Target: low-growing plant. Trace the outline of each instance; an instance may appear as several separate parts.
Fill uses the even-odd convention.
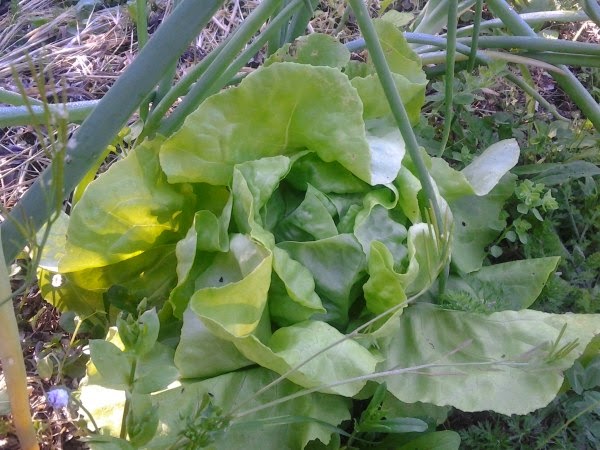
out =
[[[524,414],[549,404],[560,390],[564,375],[599,332],[598,316],[548,314],[530,309],[561,259],[553,255],[489,264],[488,251],[502,233],[527,246],[526,222],[543,219],[557,206],[545,186],[555,186],[558,166],[536,167],[529,182],[511,173],[521,155],[517,141],[492,133],[475,152],[459,150],[461,171],[439,157],[446,145],[420,149],[412,127],[420,122],[427,81],[421,62],[434,55],[416,54],[398,28],[385,17],[372,23],[362,1],[349,1],[368,48],[367,61],[352,61],[347,47],[322,34],[300,37],[317,2],[291,1],[276,14],[281,2],[265,0],[231,38],[169,90],[170,76],[177,54],[209,18],[218,1],[199,6],[184,0],[150,40],[133,64],[81,126],[54,167],[65,168],[59,191],[46,189],[58,180],[44,174],[2,226],[10,260],[24,240],[15,234],[15,219],[37,205],[58,205],[62,191],[82,187],[69,214],[53,215],[38,273],[41,292],[49,302],[107,327],[106,339],[90,340],[87,373],[80,390],[80,402],[95,432],[88,441],[95,448],[402,448],[459,448],[459,434],[435,429],[446,418],[448,404],[465,411],[493,410],[505,414]],[[133,149],[94,181],[89,182],[118,131],[137,107],[143,127]],[[471,61],[494,66],[490,58],[457,42],[452,33],[447,39],[413,35],[409,38],[448,48],[443,59],[453,64],[456,51],[470,54]],[[268,61],[235,87],[219,92],[248,58],[268,40]],[[449,21],[443,1],[431,1],[413,29],[436,33]],[[600,114],[565,66],[556,76],[597,126]],[[491,4],[513,29],[528,35],[528,26],[496,0]],[[452,113],[455,102],[453,70],[447,72],[444,110]],[[245,43],[271,15],[271,24],[244,50]],[[589,171],[593,168],[570,165],[557,176]],[[482,89],[474,78],[464,77],[468,93]],[[166,119],[163,115],[179,96],[186,94],[179,106]],[[30,215],[33,227],[40,227],[46,217]],[[471,5],[451,3],[453,13]],[[539,50],[546,46],[535,38],[529,44]],[[509,73],[505,76],[524,89],[525,85]],[[591,52],[587,47],[575,46],[571,51]],[[160,53],[169,42],[174,53]],[[450,137],[448,124],[441,140]]]

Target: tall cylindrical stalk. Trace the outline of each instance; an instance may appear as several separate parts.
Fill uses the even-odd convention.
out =
[[[27,387],[27,379],[17,323],[11,299],[11,291],[8,270],[3,258],[2,244],[0,240],[0,291],[0,360],[8,391],[15,430],[21,446],[22,450],[38,450],[39,448],[31,416],[29,398]]]

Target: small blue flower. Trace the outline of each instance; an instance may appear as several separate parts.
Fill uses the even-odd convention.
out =
[[[60,409],[64,408],[68,405],[69,401],[69,397],[70,395],[68,390],[64,388],[56,388],[48,392],[47,397],[47,403],[55,409]]]

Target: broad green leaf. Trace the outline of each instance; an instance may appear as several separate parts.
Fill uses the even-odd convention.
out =
[[[217,323],[205,317],[200,316],[208,328],[216,335],[232,342],[245,357],[264,367],[281,374],[287,374],[286,378],[301,386],[308,388],[319,388],[320,392],[334,393],[346,396],[352,396],[359,392],[365,384],[365,381],[355,381],[329,387],[326,385],[373,373],[378,360],[365,348],[352,339],[344,339],[344,335],[327,323],[316,320],[311,320],[280,328],[267,340],[262,341],[255,335],[239,338],[233,336]],[[297,367],[312,357],[311,361]],[[314,356],[326,349],[326,351]]]
[[[249,76],[238,86],[212,96],[187,118],[183,126],[162,145],[160,152],[161,165],[170,182],[204,182],[226,186],[232,179],[233,166],[238,163],[278,155],[291,155],[307,149],[316,153],[326,162],[337,161],[360,179],[371,183],[371,154],[366,140],[360,99],[346,76],[336,69],[291,63],[280,63],[258,70]]]
[[[459,434],[453,431],[445,430],[447,431],[439,431],[425,434],[420,436],[406,444],[398,448],[398,450],[422,450],[426,449],[437,450],[459,450],[461,441]]]
[[[286,45],[269,57],[265,63],[265,67],[277,62],[294,62],[302,64],[308,64],[316,66],[327,66],[340,69],[346,66],[350,60],[350,53],[348,49],[336,39],[329,35],[318,33],[314,33],[306,36],[302,36],[298,38],[292,43]]]
[[[395,26],[399,28],[403,27],[409,24],[415,17],[413,13],[407,12],[400,12],[396,10],[392,9],[384,14],[381,18],[383,20],[391,23]],[[392,0],[388,0],[389,4]]]
[[[184,313],[180,341],[175,352],[174,361],[180,373],[182,378],[208,378],[231,372],[254,363],[243,356],[230,341],[218,338],[209,331],[200,319],[189,307]]]
[[[478,156],[466,167],[461,172],[470,183],[476,194],[480,196],[488,194],[499,182],[502,177],[512,168],[517,164],[520,154],[520,150],[516,139],[507,139],[493,144],[486,149],[482,154]]]
[[[372,120],[365,123],[367,133],[366,137],[370,147],[372,156],[371,165],[371,184],[391,184],[398,175],[405,153],[405,144],[400,132],[396,126],[391,126],[384,121],[376,120]]]
[[[285,326],[306,320],[316,313],[326,313],[321,301],[315,290],[315,284],[314,279],[310,271],[289,256],[287,252],[275,246],[273,253],[273,272],[269,294],[269,309],[272,320],[280,325]]]
[[[396,28],[393,24],[384,20],[378,19],[373,21],[384,53],[389,66],[392,72],[403,76],[413,83],[420,85],[424,85],[427,83],[424,71],[422,69],[420,59],[417,54],[413,52],[401,31]]]
[[[166,296],[173,284],[176,274],[174,270],[175,258],[175,245],[169,244],[154,247],[145,252],[130,259],[118,262],[109,266],[87,269],[65,274],[71,281],[84,288],[96,291],[103,292],[115,285],[119,285],[125,287],[139,299],[146,297]]]
[[[450,203],[464,196],[471,196],[476,194],[471,184],[463,173],[452,168],[444,159],[432,157],[431,160],[430,174],[434,180],[443,198]]]
[[[94,339],[89,342],[90,354],[90,363],[94,365],[96,375],[94,381],[106,388],[126,390],[130,384],[130,377],[132,365],[132,361],[124,352],[111,342],[99,339]]]
[[[88,318],[93,322],[103,322],[103,316],[95,316],[96,313],[104,310],[103,297],[101,293],[84,289],[71,281],[66,276],[43,269],[38,269],[37,274],[38,283],[42,297],[60,311],[76,311],[81,317]]]
[[[233,421],[229,428],[215,435],[216,440],[206,448],[211,450],[230,449],[267,450],[301,450],[310,440],[317,439],[324,443],[330,442],[333,427],[350,418],[348,410],[350,403],[342,397],[318,393],[312,393],[257,412]],[[270,371],[260,368],[230,373],[197,383],[186,383],[182,386],[166,391],[155,396],[157,402],[160,421],[158,434],[145,448],[163,450],[173,444],[186,425],[186,418],[193,417],[198,408],[198,400],[210,392],[214,404],[222,409],[226,414],[236,406],[241,407],[238,413],[243,413],[283,397],[297,393],[302,389],[285,379],[259,396],[254,395],[257,391],[275,379],[277,375]],[[284,421],[285,425],[276,425],[282,418],[313,418],[314,420]]]
[[[547,404],[555,397],[563,382],[563,373],[583,352],[592,338],[600,332],[600,315],[555,315],[529,310],[500,312],[488,314],[444,310],[427,304],[417,304],[406,309],[399,318],[400,328],[383,350],[386,359],[377,370],[387,370],[398,367],[407,368],[406,372],[384,378],[389,391],[402,401],[409,403],[419,401],[442,406],[451,405],[464,411],[494,410],[503,414],[526,414]],[[576,347],[565,355],[557,355],[556,351],[572,342]],[[566,328],[560,342],[554,345],[565,324]],[[411,366],[415,368],[414,372],[408,371]]]
[[[590,162],[578,160],[566,163],[545,163],[525,165],[521,165],[513,169],[513,173],[520,175],[536,175],[533,179],[536,183],[542,183],[547,186],[552,186],[568,182],[575,179],[600,175],[600,167]]]
[[[377,74],[371,74],[365,77],[355,77],[351,79],[352,85],[356,88],[364,106],[363,119],[367,120],[385,117],[391,117],[391,110]],[[419,121],[420,111],[425,101],[425,90],[427,83],[425,77],[421,82],[417,83],[408,80],[405,76],[395,73],[392,74],[398,92],[407,112],[411,124],[416,125]]]
[[[254,331],[257,326],[267,302],[267,294],[270,284],[272,265],[272,254],[261,245],[252,241],[246,235],[236,234],[231,237],[230,244],[230,252],[223,254],[218,254],[211,265],[195,280],[196,290],[190,301],[191,308],[197,314],[215,321],[224,327],[228,332],[237,337],[248,335]]]
[[[276,245],[289,253],[292,258],[300,263],[309,270],[314,278],[317,292],[320,296],[327,313],[325,320],[343,328],[348,320],[348,310],[358,294],[352,291],[354,286],[363,276],[366,269],[366,258],[361,246],[354,236],[349,234],[341,234],[331,238],[309,242],[283,242]]]
[[[157,148],[161,141],[157,140],[139,146],[124,159],[116,163],[104,174],[88,186],[82,198],[75,206],[71,214],[67,234],[66,253],[59,263],[59,272],[64,273],[105,266],[129,259],[158,246],[173,243],[180,239],[191,223],[190,207],[194,205],[194,197],[189,186],[185,185],[174,186],[168,184],[158,164]]]
[[[66,237],[69,221],[69,216],[61,210],[58,215],[54,220],[46,237],[46,229],[47,225],[41,228],[36,237],[39,244],[43,244],[41,248],[41,253],[38,265],[39,268],[54,272],[58,272],[58,263],[65,253]]]
[[[515,176],[507,174],[499,184],[488,194],[482,197],[474,196],[463,197],[451,203],[450,205],[454,218],[454,235],[452,243],[452,262],[460,271],[468,273],[480,269],[486,255],[485,249],[500,233],[506,226],[505,221],[499,218],[505,201],[514,193]]]
[[[483,267],[478,271],[470,274],[469,279],[494,285],[501,290],[503,296],[505,309],[521,310],[527,308],[533,304],[541,292],[551,274],[555,271],[559,261],[559,257],[540,258],[515,261]]]
[[[136,369],[133,392],[141,394],[148,394],[165,389],[179,378],[179,373],[173,362],[174,352],[172,348],[158,342],[153,348],[152,351],[139,358]]]

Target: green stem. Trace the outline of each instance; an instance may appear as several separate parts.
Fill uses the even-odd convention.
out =
[[[444,126],[439,150],[436,156],[441,157],[445,150],[449,137],[454,116],[453,100],[454,84],[455,59],[456,51],[456,31],[458,23],[457,9],[458,5],[458,0],[449,0],[447,22],[447,42],[446,63],[445,86],[445,98],[444,102],[445,108]]]
[[[589,19],[583,11],[545,11],[544,12],[526,13],[519,16],[529,25],[538,26],[550,21],[563,23],[570,22],[580,22]],[[501,19],[493,19],[481,22],[480,26],[480,30],[488,29],[501,28],[505,26]],[[458,28],[458,36],[467,36],[475,32],[474,24]]]
[[[2,258],[0,262],[0,319],[0,361],[8,392],[13,418],[13,422],[22,450],[39,450],[30,410],[29,397],[27,387],[27,376],[23,359],[23,351],[21,347],[18,327],[11,299],[11,289],[7,266]],[[3,254],[2,244],[0,240],[0,258]]]
[[[42,125],[47,123],[47,117],[49,113],[60,117],[61,119],[66,116],[68,122],[77,123],[84,121],[98,104],[99,100],[92,100],[90,101],[84,101],[59,104],[38,105],[34,103],[29,106],[16,106],[0,107],[0,128],[16,126],[35,125]]]
[[[378,75],[392,112],[405,142],[406,148],[415,166],[425,194],[433,209],[435,220],[442,227],[444,223],[432,182],[420,152],[417,140],[398,92],[392,75],[386,60],[376,32],[368,13],[366,5],[360,0],[349,0],[359,26],[366,43],[372,61]]]
[[[136,0],[136,27],[138,43],[138,49],[141,50],[145,46],[148,41],[148,35],[147,12],[147,5],[146,0]]]
[[[566,73],[563,75],[552,73],[551,75],[572,100],[581,110],[593,124],[596,129],[600,131],[600,107],[593,97],[588,91],[570,71],[566,66],[560,64],[559,68]],[[537,35],[521,17],[503,0],[488,0],[488,6],[494,14],[504,22],[506,26],[513,34],[518,35],[527,36],[535,38]]]
[[[161,125],[158,131],[160,134],[168,136],[180,126],[188,115],[197,108],[205,97],[205,92],[212,87],[231,63],[231,61],[244,47],[247,43],[273,13],[279,5],[279,0],[263,0],[255,10],[247,17],[215,59],[198,80],[185,97],[182,102],[176,109]]]
[[[541,96],[537,90],[530,86],[523,80],[510,72],[505,75],[506,79],[518,87],[537,100],[540,105],[553,114],[557,118],[561,120],[568,120],[559,114],[556,108]],[[446,42],[444,38],[417,33],[407,33],[406,38],[410,42],[437,46],[441,48],[446,48]],[[481,64],[489,65],[492,60],[488,55],[478,51],[476,54],[476,61]],[[463,44],[457,43],[457,51],[465,55],[470,55],[470,48]],[[428,61],[421,54],[421,58],[424,63]]]
[[[600,46],[594,43],[576,42],[568,40],[548,39],[536,37],[512,36],[483,36],[478,39],[479,49],[484,48],[496,48],[526,50],[563,53],[568,53],[586,55],[600,55]],[[466,43],[471,39],[469,38],[458,38],[459,42]]]
[[[478,43],[481,24],[481,19],[483,7],[483,0],[476,0],[475,7],[473,27],[473,32],[471,40],[471,50],[468,61],[467,66],[467,71],[472,72],[474,68],[477,50],[479,48]],[[456,32],[456,36],[458,36],[458,29]]]
[[[580,67],[600,67],[600,56],[568,54],[561,54],[541,52],[523,52],[520,56],[541,61],[555,65],[565,73],[563,76],[573,75],[569,72],[564,72],[565,67],[568,69],[566,65]],[[579,80],[575,78],[576,82],[580,84]],[[581,89],[585,90],[585,88],[581,85]],[[560,85],[560,82],[557,78],[556,80]],[[563,87],[565,91],[567,90]]]
[[[15,106],[20,106],[28,104],[33,105],[41,105],[44,103],[39,100],[29,97],[24,99],[20,93],[13,92],[0,87],[0,103],[3,103]]]
[[[45,170],[12,210],[9,217],[0,225],[6,261],[10,262],[25,245],[28,238],[20,233],[17,223],[28,223],[37,231],[54,211],[57,200],[55,192],[63,192],[68,195],[93,165],[104,150],[146,97],[160,81],[165,71],[174,64],[193,38],[198,34],[224,0],[183,0],[158,29],[137,57],[102,99],[70,140],[65,158],[61,163],[66,164],[63,190],[48,189],[56,182],[52,180],[53,168]]]
[[[146,44],[148,40],[147,8],[146,0],[136,0],[136,31],[138,43],[138,51],[142,49]],[[151,94],[145,98],[140,105],[139,110],[141,119],[146,121],[149,111],[149,106],[151,98]]]
[[[589,17],[591,19],[596,23],[596,25],[600,26],[600,6],[596,0],[583,0],[583,3],[581,5],[585,12]]]
[[[132,393],[135,381],[135,376],[137,364],[137,358],[135,355],[132,360],[132,363],[128,382],[128,386],[125,393],[126,397],[123,410],[120,433],[120,439],[127,439],[127,417],[129,413],[131,406],[131,401]]]

